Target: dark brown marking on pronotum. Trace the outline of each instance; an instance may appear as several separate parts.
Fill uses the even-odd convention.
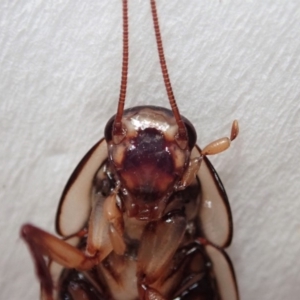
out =
[[[197,135],[194,127],[187,119],[180,115],[172,89],[164,55],[155,2],[150,1],[159,59],[171,109],[153,106],[138,106],[124,110],[127,85],[128,59],[128,0],[123,0],[123,52],[122,75],[119,102],[117,112],[107,123],[105,130],[105,139],[100,140],[84,157],[75,169],[64,190],[58,208],[56,220],[56,229],[61,238],[50,234],[32,225],[24,225],[21,230],[21,235],[31,251],[41,286],[41,300],[48,300],[152,300],[239,300],[238,291],[234,271],[229,258],[223,249],[230,244],[232,237],[232,220],[230,208],[225,190],[218,175],[206,156],[219,153],[227,149],[238,134],[238,121],[233,122],[230,138],[226,137],[216,140],[201,150],[196,144]]]

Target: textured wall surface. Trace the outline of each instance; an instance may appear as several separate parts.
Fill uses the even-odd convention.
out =
[[[198,143],[202,146],[229,133],[232,120],[236,118],[240,121],[240,135],[229,150],[211,159],[218,171],[229,194],[235,225],[235,236],[229,251],[236,270],[242,300],[264,300],[299,299],[300,291],[300,177],[299,173],[300,85],[300,0],[229,1],[205,0],[158,0],[158,7],[168,66],[175,93],[181,112],[193,122],[198,132]],[[5,0],[0,3],[0,155],[1,162],[0,259],[0,299],[38,299],[39,289],[28,250],[19,237],[20,225],[29,221],[54,233],[54,218],[60,194],[70,174],[80,159],[95,142],[101,138],[106,121],[116,110],[120,79],[122,39],[121,32],[121,0],[53,1],[30,0],[26,1]],[[130,0],[130,63],[127,107],[144,104],[168,106],[158,61],[148,0]]]

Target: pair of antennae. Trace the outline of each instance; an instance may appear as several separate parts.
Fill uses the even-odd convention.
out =
[[[178,133],[177,140],[180,142],[187,143],[187,134],[186,129],[179,112],[173,92],[165,59],[162,41],[160,31],[155,0],[150,0],[152,14],[157,46],[160,62],[163,77],[167,93],[171,107],[173,113],[177,123],[178,127]],[[128,15],[128,0],[123,0],[123,53],[122,72],[120,92],[117,114],[116,115],[113,127],[113,136],[123,136],[125,133],[121,122],[123,114],[125,102],[127,85],[129,47]]]

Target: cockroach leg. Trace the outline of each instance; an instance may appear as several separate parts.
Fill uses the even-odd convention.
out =
[[[70,235],[66,237],[64,237],[61,239],[66,241],[72,238],[78,237],[76,238],[82,238],[87,235],[88,231],[87,228],[83,228],[83,229],[79,231],[74,234]]]
[[[112,197],[116,196],[113,194],[109,196],[105,200],[101,193],[98,193],[93,195],[94,196],[92,209],[89,220],[89,229],[88,233],[87,244],[85,254],[90,257],[94,257],[98,252],[102,261],[113,249],[109,236],[108,231],[109,233],[109,225],[105,217],[104,206],[104,202],[111,200]]]
[[[46,256],[58,263],[67,268],[74,268],[82,270],[88,270],[93,267],[97,263],[99,263],[99,258],[95,256],[91,258],[87,257],[78,249],[70,245],[66,242],[30,224],[25,224],[21,229],[21,234],[22,238],[26,241],[29,246],[34,256],[38,250],[44,256]]]
[[[40,299],[43,300],[53,300],[53,299],[52,295],[47,293],[43,287],[42,285],[41,290],[41,295]]]
[[[213,292],[215,288],[215,278],[210,276],[212,268],[212,264],[201,243],[197,238],[194,242],[188,245],[176,254],[177,256],[182,257],[183,261],[179,260],[178,264],[181,272],[187,275],[183,277],[185,279],[177,282],[177,288],[174,294],[172,299],[177,299],[177,298],[186,300],[189,299],[224,299],[215,296],[217,295]],[[226,298],[232,300],[234,299]]]
[[[44,256],[45,256],[54,261],[67,268],[74,268],[82,270],[89,270],[95,265],[99,263],[99,259],[97,256],[88,258],[78,249],[70,245],[65,241],[58,238],[30,224],[27,224],[21,227],[21,236],[27,244],[30,250],[34,260],[37,274],[41,282],[42,289],[48,297],[46,298],[51,299],[53,288],[52,279]]]
[[[111,243],[116,254],[121,255],[123,255],[126,249],[126,246],[123,238],[124,230],[124,224],[123,215],[119,208],[118,207],[116,202],[116,198],[118,197],[116,193],[110,197],[113,198],[109,200],[110,196],[104,203],[104,208],[105,216],[108,222],[109,226],[109,235]]]
[[[44,291],[46,295],[51,295],[53,290],[53,284],[51,276],[47,265],[44,259],[42,251],[40,249],[33,240],[32,234],[33,235],[34,235],[33,231],[31,229],[32,225],[24,225],[21,229],[21,236],[25,241],[27,243],[34,261],[35,265],[36,273],[40,281],[42,291]]]
[[[239,299],[238,287],[237,287],[235,275],[233,267],[231,262],[229,258],[224,249],[218,247],[214,245],[207,240],[203,238],[198,238],[197,242],[204,246],[205,251],[211,262],[211,268],[215,276],[216,284],[220,293],[224,299],[228,299],[237,300]]]
[[[140,287],[145,286],[149,287],[167,273],[169,272],[169,268],[167,267],[170,263],[182,240],[186,229],[186,218],[177,211],[168,213],[162,220],[148,223],[143,232],[137,258],[137,271],[138,283]]]
[[[201,152],[202,156],[212,155],[220,153],[224,151],[229,148],[230,144],[230,142],[234,140],[237,136],[239,132],[238,121],[236,120],[234,120],[232,125],[230,139],[227,137],[222,138],[215,141],[206,146]]]
[[[92,210],[90,217],[88,237],[87,241],[86,254],[89,256],[94,256],[97,252],[101,261],[113,250],[120,255],[124,254],[126,247],[123,238],[123,233],[124,229],[123,218],[122,214],[120,210],[117,206],[116,197],[117,199],[117,193],[119,188],[117,187],[105,200],[101,193],[94,194],[94,198]]]

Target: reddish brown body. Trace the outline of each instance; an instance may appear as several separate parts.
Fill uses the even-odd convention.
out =
[[[109,157],[111,157],[111,166],[118,175],[122,186],[126,186],[125,206],[129,217],[134,217],[141,220],[155,220],[161,218],[171,193],[173,193],[174,188],[182,177],[184,172],[187,167],[191,151],[194,146],[196,139],[196,134],[193,126],[188,121],[184,122],[189,129],[189,146],[185,149],[181,149],[176,142],[175,137],[177,126],[176,121],[171,111],[161,108],[143,106],[145,107],[138,107],[127,110],[123,118],[123,124],[127,129],[126,137],[120,144],[114,145],[111,134],[113,122],[109,122],[107,126],[105,138],[109,145]]]
[[[64,239],[57,238],[31,225],[24,225],[21,232],[32,253],[42,288],[42,299],[90,299],[102,299],[131,300],[139,299],[238,300],[237,286],[232,265],[223,249],[230,244],[232,236],[232,221],[230,209],[225,191],[219,178],[206,156],[218,153],[228,148],[230,143],[238,135],[238,126],[236,120],[233,124],[230,138],[223,138],[210,144],[202,150],[196,146],[196,132],[192,124],[179,114],[168,77],[163,52],[154,0],[150,1],[151,5],[162,70],[172,110],[151,106],[135,107],[124,111],[126,89],[128,58],[128,36],[127,1],[123,0],[124,22],[124,53],[121,92],[117,114],[108,121],[105,131],[105,139],[100,140],[86,155],[75,170],[66,186],[61,199],[56,220],[57,231]]]

